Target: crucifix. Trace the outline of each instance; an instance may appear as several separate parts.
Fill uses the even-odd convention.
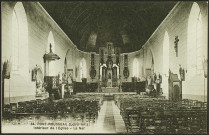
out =
[[[174,48],[176,53],[176,57],[178,57],[178,43],[179,41],[178,36],[175,36],[175,40],[174,44],[175,44]]]
[[[50,52],[52,52],[52,46],[50,42]]]

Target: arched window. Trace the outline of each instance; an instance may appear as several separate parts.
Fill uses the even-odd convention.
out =
[[[50,51],[50,43],[51,45],[53,54],[54,52],[55,54],[55,50],[54,37],[51,31],[49,33],[48,39],[48,43],[46,47],[46,53],[49,53]],[[55,76],[56,75],[55,68],[55,61],[50,61],[49,64],[49,76]]]
[[[55,48],[54,37],[52,31],[50,31],[49,34],[48,39],[48,43],[46,47],[46,52],[49,53],[50,51],[50,43],[52,46],[52,52],[55,53]]]
[[[86,62],[84,58],[80,61],[80,79],[85,78],[86,78]]]
[[[146,61],[146,65],[145,76],[148,76],[146,77],[151,76],[152,76],[152,75],[154,72],[154,55],[152,49],[153,48],[148,48],[147,51]]]
[[[188,21],[188,29],[187,48],[187,67],[188,75],[192,76],[191,77],[202,72],[202,21],[200,9],[197,3],[195,2],[194,2],[191,9]]]
[[[137,59],[135,58],[134,57],[133,64],[133,77],[139,77],[139,63]]]
[[[87,45],[90,47],[95,47],[97,38],[97,33],[93,32],[92,31],[88,39]]]
[[[24,72],[29,70],[28,49],[28,26],[26,13],[24,8],[22,2],[17,2],[14,7],[14,9],[12,13],[12,72],[15,73],[20,73],[27,76],[24,77],[29,77],[26,73],[28,72]]]
[[[15,10],[13,10],[12,23],[12,39],[13,49],[12,47],[13,51],[13,65],[12,67],[13,71],[17,71],[18,70],[19,60],[19,29],[17,16],[15,12]]]
[[[151,68],[152,69],[154,62],[153,53],[151,49],[149,48],[147,51],[146,65],[147,68]]]
[[[169,67],[169,36],[167,31],[166,31],[164,36],[163,45],[163,71],[162,82],[162,86],[163,92],[167,99],[168,97],[168,83]]]

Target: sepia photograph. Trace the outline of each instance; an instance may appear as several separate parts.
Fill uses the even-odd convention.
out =
[[[208,1],[81,1],[73,1],[69,0],[59,1],[6,1],[1,1],[1,133],[38,134],[115,134],[208,134],[208,43]]]

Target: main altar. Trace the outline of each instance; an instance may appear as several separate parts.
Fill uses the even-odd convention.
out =
[[[114,47],[112,42],[107,42],[106,47],[101,47],[99,48],[100,60],[100,64],[99,68],[100,72],[100,85],[102,92],[119,92],[120,78],[120,48],[118,47]]]

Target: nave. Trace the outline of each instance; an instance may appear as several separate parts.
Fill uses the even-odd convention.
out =
[[[21,1],[5,1],[1,3],[2,29],[1,87],[2,129],[3,133],[70,133],[98,133],[163,134],[207,134],[208,76],[208,1],[203,1],[144,2],[138,1],[130,1],[124,2],[114,1],[102,2],[92,1],[88,2],[80,1],[29,2]]]
[[[60,130],[55,130],[55,132],[68,133],[130,133],[151,134],[155,133],[160,134],[181,133],[182,134],[188,133],[203,134],[207,133],[207,103],[195,100],[183,99],[182,101],[172,102],[161,97],[156,98],[144,95],[128,94],[129,93],[123,94],[122,93],[116,94],[97,94],[88,93],[75,95],[68,98],[60,100],[50,101],[49,99],[45,100],[39,100],[27,102],[20,102],[17,104],[12,104],[5,107],[3,119],[3,131],[7,128],[14,128],[11,132],[17,131],[14,129],[20,130],[29,125],[27,124],[35,123],[35,127],[39,125],[43,129],[46,126],[59,128],[59,123],[64,123],[64,125],[60,126]],[[28,130],[31,134],[37,130],[30,126]],[[41,130],[43,133],[52,131],[49,129]],[[68,124],[72,122],[72,126]],[[15,125],[19,125],[18,129]]]
[[[18,130],[24,129],[27,125],[31,123],[35,123],[41,126],[47,126],[42,122],[44,121],[47,123],[73,123],[71,125],[65,126],[69,129],[58,131],[64,133],[125,133],[126,131],[125,125],[123,120],[120,114],[120,110],[119,109],[113,100],[103,100],[103,95],[98,96],[98,95],[91,94],[87,96],[85,93],[85,95],[79,94],[80,95],[73,96],[69,99],[65,99],[60,101],[55,101],[51,102],[46,100],[41,100],[31,101],[26,103],[22,102],[16,104],[6,105],[4,112],[3,123],[4,127],[3,130],[8,128],[15,128],[10,132],[15,132],[17,127],[13,125],[19,125]],[[77,126],[82,127],[82,122],[85,128],[81,129],[76,129]],[[31,133],[35,132],[35,130],[30,128],[29,132]],[[46,129],[44,132],[52,132]],[[72,125],[77,123],[79,125]]]

